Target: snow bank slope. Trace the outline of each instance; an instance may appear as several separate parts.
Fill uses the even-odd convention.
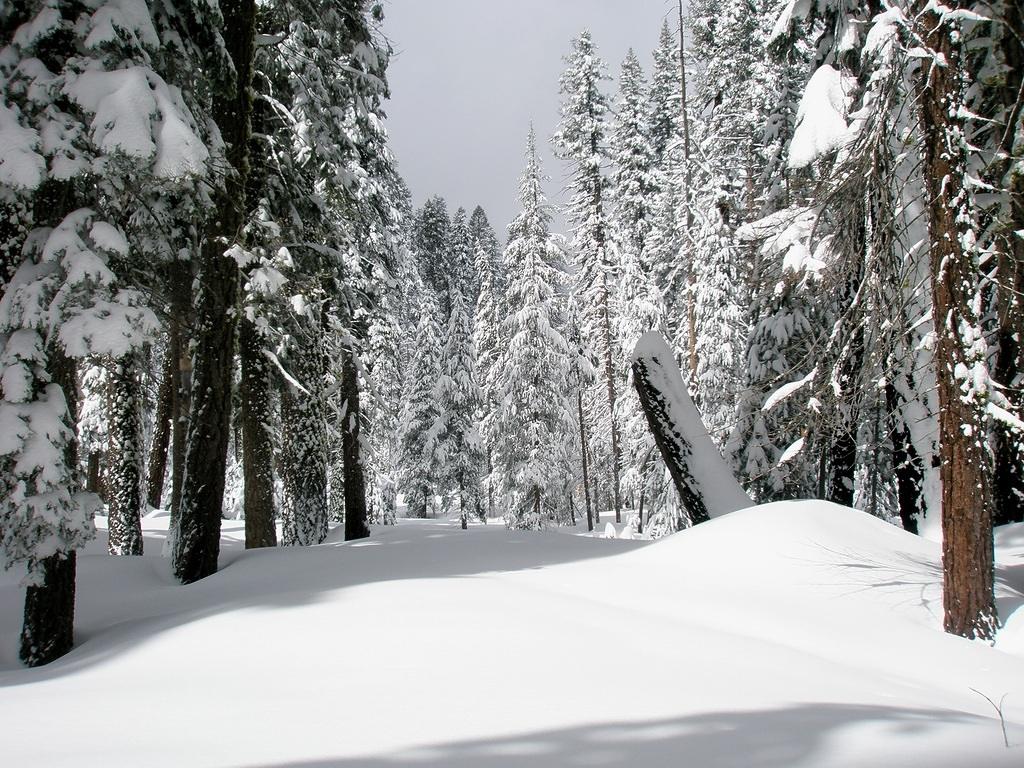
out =
[[[1024,659],[942,634],[936,546],[852,510],[810,502],[769,505],[737,512],[654,544],[478,527],[465,532],[445,523],[407,523],[362,542],[293,550],[245,552],[228,548],[220,574],[188,587],[175,586],[158,556],[129,560],[86,555],[81,562],[79,646],[66,659],[38,671],[11,668],[20,592],[7,581],[0,589],[0,620],[6,668],[0,675],[0,722],[4,722],[3,764],[62,766],[441,766],[468,767],[595,765],[735,767],[1022,765],[1024,751]],[[998,700],[1004,693],[1011,749],[1005,748],[994,712],[972,687]],[[1003,608],[1016,608],[1021,595],[1003,586]],[[1016,566],[1003,562],[1003,576],[1013,581]]]

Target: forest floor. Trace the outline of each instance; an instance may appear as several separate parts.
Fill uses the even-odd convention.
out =
[[[542,532],[508,532],[499,522],[462,531],[454,521],[412,521],[374,530],[371,539],[344,544],[337,529],[323,546],[245,552],[240,522],[225,522],[220,573],[186,588],[175,584],[160,550],[168,518],[158,511],[145,519],[147,555],[141,558],[108,558],[103,530],[80,560],[76,649],[46,668],[23,670],[15,661],[22,595],[13,572],[0,577],[0,764],[7,766],[207,766],[325,768],[408,766],[692,766],[702,768],[1024,765],[1024,607],[1024,525],[1001,529],[998,538],[999,608],[1006,625],[995,648],[943,634],[939,546],[858,512],[818,502],[793,502],[751,508],[653,543]],[[983,695],[1004,706],[1007,748],[997,712]]]

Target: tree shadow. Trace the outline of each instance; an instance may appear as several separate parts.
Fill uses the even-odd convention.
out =
[[[609,722],[502,737],[441,743],[381,756],[328,758],[315,760],[250,764],[243,768],[388,768],[437,765],[449,768],[497,768],[563,766],[693,766],[697,768],[786,768],[821,765],[908,767],[924,764],[937,768],[974,764],[1019,766],[1024,759],[1022,748],[1004,748],[997,720],[936,709],[914,709],[848,704],[803,704],[780,709],[713,713],[638,722]],[[953,727],[972,731],[969,738],[957,738],[953,747],[929,743],[941,732]],[[854,741],[842,730],[858,730],[856,755],[844,755]],[[883,745],[865,747],[884,734]],[[896,754],[888,751],[895,743],[902,748]],[[992,736],[987,749],[980,740]]]
[[[493,572],[528,570],[622,554],[651,542],[598,539],[568,535],[506,530],[498,525],[474,526],[463,532],[457,523],[433,521],[378,530],[370,538],[349,542],[332,540],[340,535],[336,529],[324,544],[308,547],[284,547],[248,550],[232,541],[221,549],[218,573],[189,585],[181,586],[172,578],[169,560],[159,555],[164,534],[147,535],[146,556],[137,558],[111,557],[100,553],[80,555],[77,599],[78,622],[75,647],[68,655],[44,667],[29,670],[13,664],[0,670],[0,687],[28,684],[69,674],[110,657],[158,633],[223,612],[255,608],[278,607],[284,609],[317,602],[330,592],[370,583],[418,579],[466,578]],[[0,585],[0,615],[6,642],[13,638],[20,625],[23,590],[13,584]]]

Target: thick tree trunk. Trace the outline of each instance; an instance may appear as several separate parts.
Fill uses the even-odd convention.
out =
[[[112,362],[109,376],[107,398],[108,428],[108,442],[106,478],[109,528],[108,550],[111,555],[143,555],[143,542],[141,523],[142,499],[142,470],[143,456],[142,443],[141,386],[138,375],[138,360],[136,355],[130,354]]]
[[[97,451],[89,452],[87,463],[86,491],[103,496],[101,474],[101,453]]]
[[[589,464],[586,434],[586,425],[583,412],[582,397],[582,392],[577,392],[578,417],[580,433],[581,447],[581,454],[583,481],[585,497],[588,531],[593,531],[594,523],[591,502],[591,497],[589,471]]]
[[[972,638],[993,639],[998,622],[994,601],[993,542],[991,526],[991,494],[985,438],[985,392],[973,389],[977,375],[987,376],[977,306],[980,286],[972,223],[975,219],[968,199],[964,117],[961,110],[965,89],[965,61],[961,50],[962,32],[952,14],[938,15],[930,4],[924,4],[918,17],[923,41],[943,66],[933,65],[931,57],[921,60],[919,91],[924,149],[923,168],[927,186],[933,315],[939,402],[945,627],[948,632]]]
[[[32,667],[44,665],[68,653],[73,647],[76,575],[76,551],[57,553],[41,560],[36,567],[41,577],[38,584],[26,588],[19,654],[19,659],[26,665]],[[51,372],[54,382],[61,386],[66,400],[70,424],[77,423],[78,409],[75,362],[58,349],[51,352]],[[77,441],[70,440],[64,457],[69,467],[77,467]]]
[[[157,406],[154,418],[154,432],[150,449],[146,484],[147,492],[146,500],[149,507],[158,509],[162,500],[171,432],[171,421],[174,408],[175,390],[175,381],[179,354],[174,333],[169,334],[168,345],[161,368],[157,399]]]
[[[236,323],[235,308],[239,281],[237,263],[224,252],[242,236],[250,132],[252,67],[255,41],[255,0],[223,0],[220,5],[224,18],[224,41],[235,67],[236,78],[231,86],[214,94],[213,116],[227,145],[227,159],[231,167],[224,193],[217,201],[217,210],[202,249],[196,305],[196,339],[192,389],[180,506],[173,547],[173,570],[179,582],[190,583],[216,572],[219,552],[222,508],[230,427],[232,376]]]
[[[269,431],[270,420],[270,377],[269,362],[263,353],[263,344],[254,324],[244,317],[240,322],[239,349],[241,361],[241,378],[240,382],[244,488],[243,505],[245,520],[245,548],[274,547],[277,543],[273,488],[273,448]]]
[[[354,359],[355,351],[350,348],[342,352],[342,393],[345,400],[345,415],[342,432],[345,479],[345,540],[351,540],[370,536],[367,521],[365,474],[360,449],[360,410],[358,380],[358,370]],[[465,527],[465,516],[463,511],[463,527]]]
[[[1018,415],[1024,408],[1024,276],[1024,237],[1017,233],[1024,232],[1024,173],[1007,174],[1011,160],[1020,149],[1016,145],[1024,139],[1013,130],[1003,129],[1002,161],[997,162],[997,178],[1009,180],[1009,218],[997,243],[999,251],[997,300],[998,316],[997,355],[993,373],[995,381],[1007,388],[1005,394]],[[1024,436],[1000,423],[994,426],[993,524],[998,525],[1024,521]],[[1017,125],[1024,107],[1020,97],[1024,89],[1024,8],[1020,2],[1006,1],[1001,4],[1002,52],[1007,68],[1000,97],[1006,111],[1007,126]]]

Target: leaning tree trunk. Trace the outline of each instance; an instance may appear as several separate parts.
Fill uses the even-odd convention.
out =
[[[361,414],[359,398],[358,373],[355,358],[355,351],[351,346],[342,352],[342,394],[344,398],[342,434],[344,471],[345,515],[345,540],[359,539],[369,536],[367,521],[365,470],[362,461],[360,439],[360,422]]]
[[[240,382],[244,488],[243,503],[245,522],[245,548],[273,547],[277,544],[273,488],[273,448],[270,433],[270,375],[269,362],[263,352],[263,343],[253,322],[243,317],[240,323],[239,348],[241,363],[241,377]]]
[[[699,412],[690,397],[673,353],[659,333],[651,331],[640,337],[633,353],[632,369],[634,385],[656,444],[664,460],[682,504],[693,524],[705,522],[712,518],[751,505],[751,500],[739,485],[703,425]]]
[[[143,449],[141,387],[138,375],[138,359],[134,353],[112,361],[107,387],[108,437],[107,463],[105,483],[108,490],[108,515],[109,525],[108,550],[111,555],[143,555],[143,540],[141,526]]]
[[[931,55],[921,60],[918,90],[923,134],[923,169],[927,187],[933,317],[936,339],[934,357],[937,369],[939,405],[940,476],[942,483],[942,512],[945,630],[969,638],[993,639],[998,623],[994,600],[993,546],[988,457],[985,442],[986,383],[979,391],[975,384],[988,378],[985,359],[986,351],[978,312],[980,288],[978,263],[972,226],[975,218],[964,181],[968,176],[963,103],[966,86],[966,64],[961,46],[962,29],[948,7],[959,8],[961,4],[953,1],[939,14],[931,4],[923,5],[919,14],[920,32]]]
[[[255,35],[255,0],[222,0],[220,5],[224,18],[223,38],[237,75],[231,85],[214,92],[213,115],[226,145],[230,169],[223,192],[217,198],[216,209],[202,249],[199,271],[191,406],[186,441],[180,505],[173,548],[173,571],[179,582],[190,583],[216,572],[219,553],[221,520],[230,427],[232,377],[236,322],[235,309],[239,278],[235,260],[225,255],[226,248],[242,236],[252,104],[251,89]]]

